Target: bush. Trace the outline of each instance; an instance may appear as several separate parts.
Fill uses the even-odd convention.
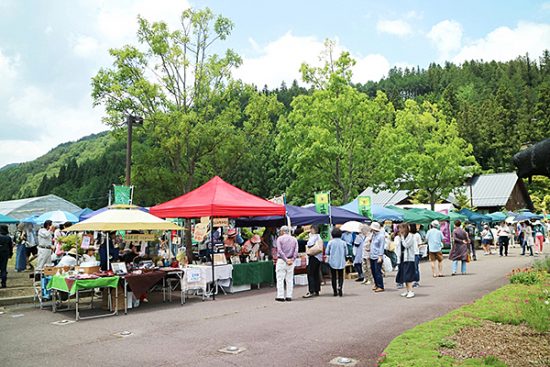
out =
[[[509,277],[510,283],[515,284],[532,285],[541,284],[543,279],[542,275],[538,272],[533,270],[528,271],[516,272]]]
[[[506,367],[506,364],[501,361],[497,358],[495,356],[489,355],[483,359],[484,364],[488,366]]]
[[[456,342],[452,341],[453,340],[445,339],[446,338],[439,340],[439,347],[442,348],[454,349],[456,346]]]

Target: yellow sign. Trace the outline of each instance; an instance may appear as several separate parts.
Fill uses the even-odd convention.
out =
[[[329,196],[328,193],[319,193],[315,195],[315,200],[316,204],[328,204],[329,200]]]
[[[126,234],[125,239],[125,241],[130,242],[150,241],[153,241],[157,239],[157,236],[154,234]]]
[[[193,235],[194,240],[198,242],[202,242],[207,233],[208,227],[208,225],[203,223],[200,223],[195,225]]]
[[[216,227],[228,227],[229,225],[229,219],[227,218],[214,218],[213,221],[213,226]]]
[[[361,206],[365,206],[367,207],[371,205],[371,200],[370,196],[362,196],[358,198],[359,204]]]
[[[206,216],[207,217],[201,217],[200,219],[200,223],[204,224],[208,224],[210,220],[210,217]]]

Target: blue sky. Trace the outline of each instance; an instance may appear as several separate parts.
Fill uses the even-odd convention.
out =
[[[187,7],[207,7],[235,21],[235,29],[227,41],[218,45],[219,49],[232,48],[243,57],[244,63],[233,75],[247,82],[273,87],[299,78],[298,68],[301,62],[316,63],[325,38],[336,39],[338,50],[348,50],[357,61],[353,80],[360,82],[382,78],[392,66],[426,66],[431,62],[453,61],[459,63],[469,59],[508,60],[528,52],[537,58],[545,48],[550,48],[550,1],[478,1],[318,1],[278,1],[264,2],[248,0],[217,1],[145,0],[73,0],[39,1],[0,0],[0,165],[34,159],[60,143],[106,129],[101,123],[102,108],[92,108],[90,93],[90,79],[100,67],[111,65],[107,49],[135,42],[136,16],[140,14],[151,20],[164,20],[172,27],[177,26],[179,14]]]

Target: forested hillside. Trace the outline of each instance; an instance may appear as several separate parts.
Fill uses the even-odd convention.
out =
[[[302,124],[315,124],[306,120],[314,111],[307,111],[308,104],[316,103],[315,86],[305,89],[295,82],[288,88],[284,83],[275,90],[258,90],[238,83],[233,90],[216,96],[219,109],[212,118],[216,127],[209,125],[195,125],[197,147],[177,157],[173,152],[183,149],[184,134],[192,134],[190,125],[180,124],[178,128],[162,125],[174,123],[169,120],[136,129],[133,181],[136,185],[136,201],[146,206],[177,196],[201,184],[216,173],[230,182],[263,197],[268,197],[286,192],[292,202],[300,204],[311,200],[312,189],[333,189],[336,201],[344,202],[370,184],[368,171],[355,176],[342,176],[334,181],[320,179],[324,167],[316,168],[315,164],[325,158],[328,166],[336,153],[322,150],[292,150],[294,145],[312,138],[300,130]],[[420,107],[427,100],[438,109],[431,114],[443,113],[440,119],[456,122],[459,136],[471,145],[473,154],[482,171],[499,172],[514,170],[511,157],[524,146],[550,136],[550,54],[546,51],[540,58],[524,56],[508,62],[490,62],[472,61],[459,65],[448,63],[442,65],[432,64],[426,69],[392,69],[386,79],[352,87],[359,95],[350,92],[350,98],[366,105],[355,113],[373,121],[375,125],[365,125],[356,134],[365,134],[371,129],[377,130],[387,123],[394,124],[395,116],[408,109],[413,112],[415,106],[406,107],[406,99],[415,100]],[[77,142],[62,144],[35,161],[3,167],[0,171],[0,199],[5,200],[54,193],[80,205],[95,208],[106,205],[109,185],[120,182],[124,174],[125,134],[118,138],[111,134],[102,133],[83,138]],[[350,151],[345,154],[361,154],[353,160],[354,170],[371,170],[377,167],[355,163],[372,159],[367,135],[357,137],[365,141],[365,151]],[[536,204],[540,207],[548,188],[547,181],[538,179],[534,188]],[[330,139],[320,131],[316,136],[319,142],[312,141],[306,144],[330,143]],[[334,109],[351,109],[346,104],[332,98]],[[299,161],[310,153],[314,154],[310,160]],[[341,182],[343,187],[334,189]]]

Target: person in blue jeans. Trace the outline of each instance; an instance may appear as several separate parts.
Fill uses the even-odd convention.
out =
[[[373,237],[371,245],[370,259],[371,269],[373,276],[375,285],[372,290],[377,293],[384,292],[384,288],[382,272],[382,268],[384,252],[385,240],[385,234],[381,226],[378,222],[373,222],[371,225],[371,230],[373,233]]]

